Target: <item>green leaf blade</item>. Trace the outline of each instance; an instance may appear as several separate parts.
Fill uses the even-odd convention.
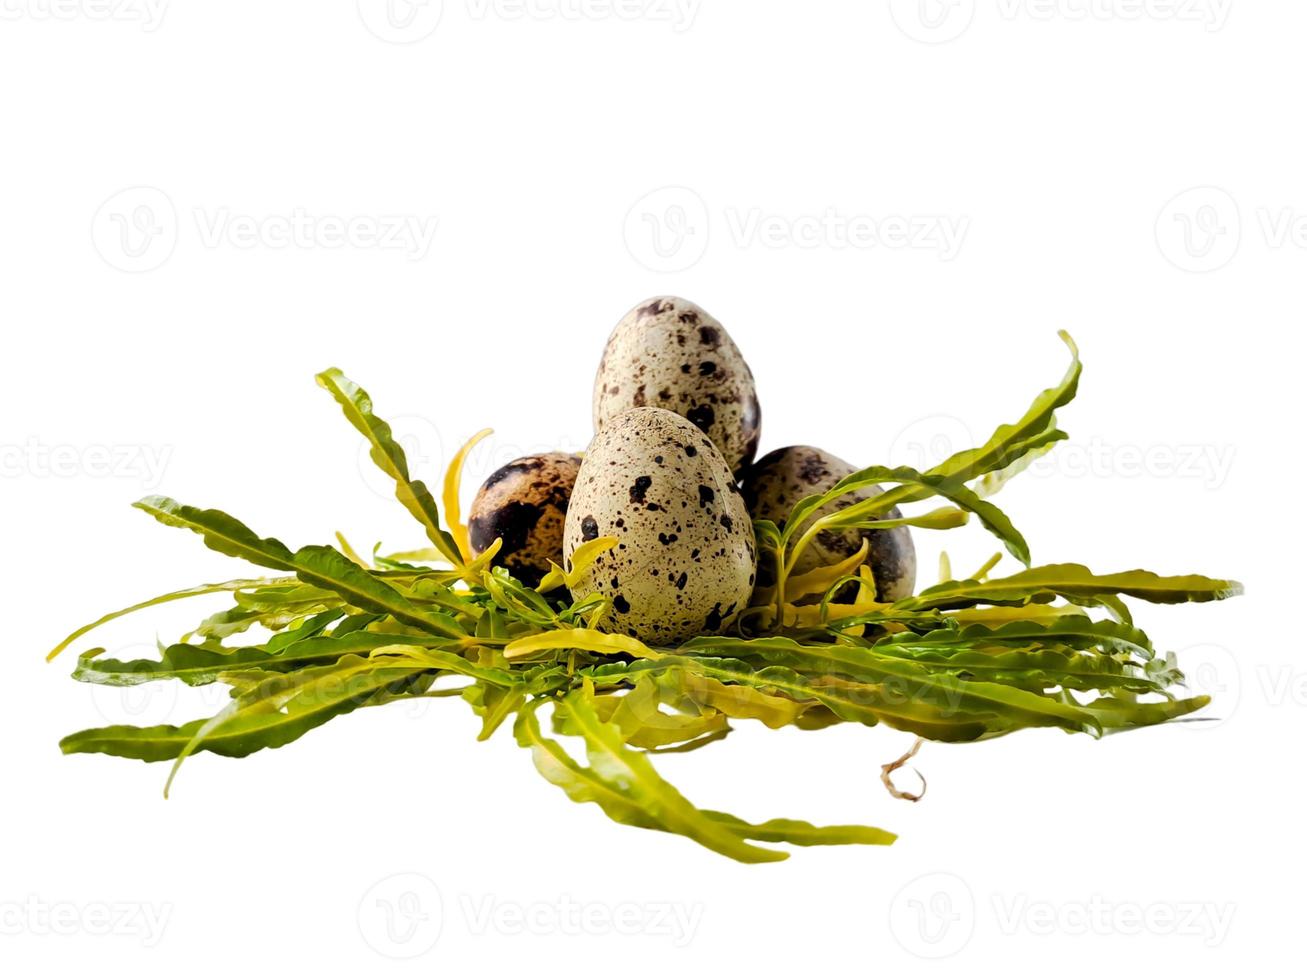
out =
[[[294,571],[292,554],[286,546],[276,539],[260,538],[244,524],[220,510],[194,508],[163,496],[150,496],[136,502],[134,506],[149,514],[165,525],[190,530],[202,536],[206,546],[220,553],[245,560],[257,565],[284,571]]]
[[[341,407],[347,419],[369,441],[371,458],[382,471],[395,481],[397,499],[423,527],[429,539],[445,558],[456,566],[461,565],[463,560],[453,536],[441,525],[438,506],[434,496],[423,481],[411,479],[406,453],[394,437],[390,425],[374,414],[372,400],[368,393],[335,368],[330,368],[316,375],[319,385],[329,392]]]
[[[281,747],[335,717],[380,700],[429,671],[424,664],[346,657],[336,664],[273,677],[241,694],[225,711],[232,712],[193,748],[224,756],[243,757],[263,749]],[[148,761],[161,761],[180,758],[211,719],[201,719],[179,726],[161,725],[142,728],[121,725],[87,730],[66,737],[59,745],[65,754],[99,753]]]

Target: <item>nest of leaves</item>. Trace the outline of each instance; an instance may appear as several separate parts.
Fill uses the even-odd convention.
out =
[[[209,548],[276,573],[181,590],[120,610],[74,632],[49,655],[53,657],[99,625],[130,612],[188,597],[226,592],[233,603],[150,660],[112,660],[99,648],[82,653],[72,676],[82,682],[121,686],[167,682],[230,687],[230,701],[215,716],[179,726],[110,726],[78,732],[60,742],[65,753],[93,752],[175,765],[198,750],[238,757],[284,744],[355,708],[435,696],[460,696],[482,720],[481,740],[507,724],[543,776],[577,802],[594,802],[617,822],[680,834],[738,861],[774,861],[788,853],[759,844],[890,844],[894,834],[861,824],[819,827],[789,818],[758,823],[694,806],[654,769],[655,754],[699,749],[725,737],[737,718],[808,731],[841,723],[882,724],[931,740],[966,743],[1039,726],[1095,735],[1170,721],[1204,707],[1207,696],[1177,697],[1183,678],[1172,654],[1161,654],[1133,622],[1126,598],[1159,603],[1205,602],[1239,594],[1239,583],[1193,575],[1163,577],[1141,569],[1100,575],[1079,564],[1031,565],[1027,542],[989,496],[1062,438],[1053,413],[1073,399],[1082,367],[1071,341],[1072,364],[1059,384],[1042,392],[1016,423],[1000,426],[982,446],[955,454],[928,471],[872,466],[799,503],[783,526],[756,523],[760,560],[774,568],[774,583],[740,619],[733,635],[698,637],[677,647],[657,647],[597,629],[609,601],[598,594],[567,602],[557,598],[615,538],[591,540],[532,590],[492,563],[499,544],[473,559],[459,509],[460,473],[471,441],[453,460],[443,482],[443,519],[432,491],[411,475],[403,450],[362,390],[334,369],[317,376],[371,446],[371,458],[394,482],[398,499],[423,528],[431,545],[424,550],[363,558],[346,541],[291,549],[222,512],[151,496],[134,505],[164,524],[197,532]],[[996,577],[997,556],[969,577],[946,579],[907,599],[879,604],[861,553],[842,564],[793,576],[796,559],[822,530],[959,527],[975,518],[1024,568]],[[825,505],[875,484],[882,492],[812,521]],[[928,501],[937,506],[918,515],[889,518],[892,508]],[[256,625],[272,633],[264,642],[238,645],[235,639]],[[584,759],[569,754],[555,735],[577,736],[585,746]]]

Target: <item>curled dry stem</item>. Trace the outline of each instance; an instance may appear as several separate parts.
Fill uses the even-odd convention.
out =
[[[915,767],[913,771],[921,781],[922,786],[920,792],[914,793],[902,790],[895,786],[892,778],[892,774],[907,763],[916,754],[923,744],[923,739],[917,738],[911,748],[901,756],[892,762],[882,765],[881,770],[881,781],[893,798],[916,802],[924,797],[927,787],[927,780]]]

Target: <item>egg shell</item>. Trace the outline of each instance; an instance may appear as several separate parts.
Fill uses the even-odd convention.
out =
[[[648,300],[626,313],[610,335],[596,376],[593,399],[593,419],[597,432],[615,417],[636,407],[662,407],[686,418],[712,439],[736,475],[756,456],[761,419],[753,374],[725,328],[704,310],[683,298],[664,296]]]
[[[534,587],[548,570],[550,561],[562,565],[564,525],[568,504],[581,463],[580,456],[561,453],[547,453],[519,458],[496,470],[479,488],[469,513],[469,542],[475,555],[481,554],[499,537],[503,545],[494,560],[525,584]]]
[[[800,445],[775,450],[758,460],[745,474],[741,487],[752,519],[772,521],[782,527],[795,504],[806,497],[827,491],[858,468],[816,447]],[[916,576],[916,556],[909,527],[867,531],[852,529],[841,531],[821,531],[799,557],[792,574],[802,574],[813,569],[834,564],[855,554],[861,547],[864,536],[870,539],[868,562],[877,586],[877,598],[881,601],[891,601],[913,594]],[[881,493],[880,487],[869,487],[852,493],[817,511],[804,527],[815,519]],[[764,585],[771,584],[772,570],[765,561],[760,571]],[[897,507],[886,516],[902,516]]]
[[[567,514],[564,536],[565,568],[571,569],[571,556],[582,543],[605,535],[619,539],[616,547],[600,555],[571,593],[578,600],[597,592],[611,600],[611,609],[598,626],[607,631],[627,634],[655,644],[674,644],[696,635],[718,633],[728,628],[748,603],[756,578],[756,547],[751,522],[734,478],[713,442],[683,417],[663,409],[645,406],[614,418],[596,435],[582,463]]]

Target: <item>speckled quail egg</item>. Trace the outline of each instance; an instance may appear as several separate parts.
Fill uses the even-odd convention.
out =
[[[756,455],[760,429],[760,410],[751,371],[724,327],[697,305],[677,297],[663,296],[648,300],[626,314],[611,333],[596,376],[593,400],[593,420],[598,432],[614,417],[634,408],[648,406],[664,408],[685,417],[713,440],[733,473],[738,474]]]
[[[756,580],[756,546],[750,518],[731,472],[713,442],[681,416],[657,407],[636,408],[609,421],[596,435],[581,465],[565,522],[564,551],[570,571],[572,554],[585,542],[605,535],[618,538],[616,547],[600,555],[571,593],[576,600],[597,592],[611,600],[611,608],[600,628],[631,635],[650,643],[671,645],[696,635],[722,632],[746,606]]]
[[[754,520],[771,520],[781,527],[794,505],[805,497],[824,492],[858,469],[843,460],[812,446],[790,446],[768,453],[751,466],[743,478],[743,496]],[[862,531],[856,529],[820,532],[796,562],[794,575],[833,564],[854,555],[861,548],[864,535],[870,539],[868,562],[877,585],[877,598],[881,601],[892,601],[912,594],[915,586],[916,558],[909,527],[884,530]],[[818,511],[813,519],[875,495],[880,488],[864,488]],[[770,583],[773,569],[764,566],[759,573]],[[902,516],[895,507],[887,516]]]
[[[498,538],[502,539],[501,549],[494,560],[525,584],[534,587],[548,570],[550,561],[562,565],[564,520],[581,461],[579,456],[561,453],[548,453],[519,458],[499,468],[479,488],[469,514],[469,542],[475,555],[481,554]]]

